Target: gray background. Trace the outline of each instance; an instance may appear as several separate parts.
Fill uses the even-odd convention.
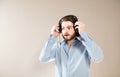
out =
[[[90,73],[91,77],[120,77],[120,55],[120,4],[120,0],[0,0],[0,77],[54,77],[55,71],[54,66],[54,62],[50,63],[43,63],[39,62],[38,58],[42,47],[49,36],[51,27],[55,24],[57,24],[59,19],[65,15],[72,14],[76,15],[79,19],[81,21],[85,23],[86,25],[86,30],[101,47],[104,51],[105,56],[104,60],[100,63],[93,63],[91,64]]]

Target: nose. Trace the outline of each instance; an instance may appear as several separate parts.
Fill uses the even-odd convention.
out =
[[[63,34],[68,34],[68,29],[64,29],[63,31],[62,29]]]

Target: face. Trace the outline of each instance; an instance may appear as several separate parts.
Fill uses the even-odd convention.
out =
[[[61,25],[62,25],[62,34],[63,38],[67,41],[70,41],[74,39],[75,37],[75,31],[73,27],[73,23],[69,21],[63,21]]]

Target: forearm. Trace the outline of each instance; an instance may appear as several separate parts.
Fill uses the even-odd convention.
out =
[[[56,40],[56,37],[52,36],[50,36],[48,40],[45,44],[44,47],[43,47],[40,55],[39,58],[40,61],[45,62],[49,61],[54,55],[54,51],[52,50]]]

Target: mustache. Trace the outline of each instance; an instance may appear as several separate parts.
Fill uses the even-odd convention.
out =
[[[62,36],[69,36],[69,34],[65,34]]]

